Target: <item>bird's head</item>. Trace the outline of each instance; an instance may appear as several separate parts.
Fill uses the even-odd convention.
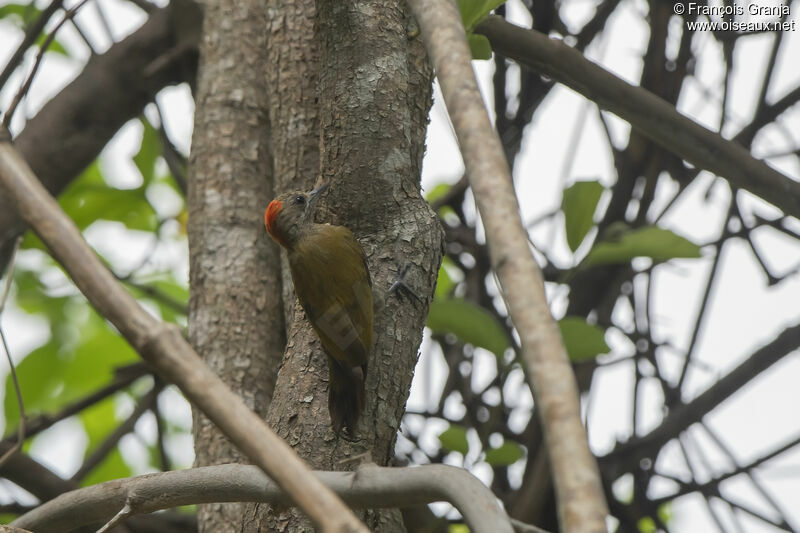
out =
[[[330,186],[326,183],[309,192],[294,191],[285,193],[272,200],[265,211],[265,223],[267,231],[277,242],[286,248],[291,248],[307,227],[313,223],[313,208],[320,195]]]

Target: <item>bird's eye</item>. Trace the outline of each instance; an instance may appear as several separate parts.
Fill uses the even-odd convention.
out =
[[[304,196],[301,196],[299,195],[294,198],[294,203],[299,205],[303,205],[304,204],[306,200]]]

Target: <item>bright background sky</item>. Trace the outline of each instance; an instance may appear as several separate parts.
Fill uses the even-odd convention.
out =
[[[687,400],[696,395],[785,328],[800,322],[800,276],[794,275],[771,289],[745,243],[738,241],[726,246],[725,268],[717,281],[697,352],[701,365],[691,367]],[[559,86],[550,95],[527,129],[514,174],[524,220],[531,221],[560,206],[562,189],[577,180],[598,179],[608,187],[616,180],[613,164],[594,106],[575,92]],[[706,420],[724,436],[739,460],[745,463],[795,436],[800,429],[797,407],[800,403],[800,354],[794,352],[753,381],[746,389],[711,413]],[[703,259],[673,261],[657,268],[654,336],[685,348],[711,258],[706,253]],[[591,399],[587,399],[591,446],[599,455],[630,434],[632,362],[598,369]],[[603,33],[585,53],[631,83],[638,80],[648,36],[645,0],[623,0]],[[666,227],[699,243],[711,242],[718,237],[728,191],[703,172],[692,186],[693,190],[663,222]],[[738,46],[726,136],[731,136],[749,121],[771,41],[768,35],[749,37]],[[78,73],[89,54],[72,27],[67,24],[58,37],[74,57],[68,58],[48,54],[22,111],[15,116],[14,131]],[[464,167],[437,86],[423,170],[423,190],[431,190],[437,183],[458,181]],[[716,129],[718,106],[706,105],[709,90],[718,95],[723,73],[721,50],[710,34],[702,45],[704,54],[681,97],[678,109],[703,124]],[[800,529],[800,449],[768,462],[757,474],[791,518],[794,529]],[[71,475],[79,465],[85,444],[71,421],[55,425],[30,453],[62,475]],[[141,128],[138,123],[125,126],[103,152],[104,174],[120,187],[139,185],[141,178],[129,157],[137,151]],[[104,224],[87,232],[90,243],[112,259],[133,265],[148,246],[148,237]],[[193,105],[186,85],[161,91],[158,99],[166,115],[166,127],[174,143],[187,154],[191,140]],[[408,407],[423,411],[446,369],[440,355],[426,339]],[[43,342],[46,327],[11,306],[2,317],[15,360]],[[767,128],[755,139],[754,153],[761,157],[800,145],[800,109],[796,106],[780,118],[785,129]],[[800,84],[800,34],[787,32],[776,69],[780,74],[767,95],[771,102]],[[800,245],[767,230],[758,236],[773,271],[784,274],[800,265]],[[716,530],[699,496],[688,496],[674,503],[673,531],[704,532]],[[109,20],[114,42],[122,39],[146,19],[140,10],[122,0],[100,0]],[[534,227],[533,240],[547,245],[559,266],[569,266],[572,257],[567,248],[560,219]],[[112,43],[100,23],[93,3],[89,3],[77,16],[100,52]],[[595,12],[594,0],[575,0],[561,13],[570,27],[579,27]],[[654,381],[643,393],[652,407],[643,411],[639,427],[647,431],[660,421],[660,393]],[[0,64],[4,64],[22,36],[18,30],[0,21]],[[764,507],[746,484],[735,479],[723,486],[726,492],[758,508]],[[685,470],[676,446],[668,446],[658,465],[679,475]],[[185,279],[187,251],[164,246],[156,251],[157,261],[182,264]],[[800,167],[796,156],[769,160],[784,173],[800,180]],[[188,407],[175,392],[164,404],[188,425],[191,421]],[[491,62],[474,62],[484,95],[491,95]],[[531,401],[520,374],[517,378],[519,421],[530,411]],[[193,457],[189,441],[167,442],[171,452],[189,466]],[[618,147],[626,145],[629,128],[626,123],[611,116],[612,135]],[[121,442],[127,459],[135,463],[147,464],[131,435]],[[610,332],[611,360],[632,352],[632,347]],[[22,79],[19,70],[0,95],[0,106],[6,108]],[[746,202],[751,212],[771,217],[778,211],[750,196]],[[567,294],[563,290],[549,290],[556,318],[564,312]],[[680,358],[664,356],[665,374],[675,376],[680,370]],[[712,455],[708,471],[719,472],[730,468],[724,457]],[[474,363],[493,372],[489,354],[477,349]],[[510,1],[507,9],[521,23],[528,22],[517,0]],[[678,46],[681,21],[675,17],[670,28],[671,46]],[[434,446],[442,426],[431,425],[422,441]],[[153,419],[145,417],[136,430],[145,435],[154,433]],[[742,519],[748,531],[773,531],[758,521]],[[177,204],[166,192],[158,207],[168,213]],[[582,132],[576,154],[566,152],[576,131]],[[491,473],[488,467],[474,472],[488,483]],[[794,2],[791,18],[798,20],[800,2]],[[628,321],[632,313],[622,312],[616,317]],[[625,494],[625,479],[615,487]],[[122,400],[119,410],[133,409]],[[36,261],[23,253],[19,261]],[[25,64],[30,67],[34,56],[29,54]],[[780,3],[763,0],[760,6]],[[710,188],[708,201],[702,196]]]

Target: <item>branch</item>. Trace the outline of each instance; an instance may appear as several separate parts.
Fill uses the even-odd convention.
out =
[[[161,385],[157,382],[154,382],[153,386],[144,397],[140,399],[134,410],[123,423],[122,423],[96,447],[72,476],[71,481],[78,483],[82,481],[92,470],[100,464],[117,445],[124,436],[134,431],[135,425],[144,414],[155,406],[157,401],[158,396],[162,389]]]
[[[678,112],[674,107],[648,91],[630,84],[587,59],[579,52],[560,42],[537,32],[516,26],[496,16],[490,16],[476,28],[476,32],[487,36],[494,50],[564,84],[624,119],[644,135],[698,167],[705,169],[728,180],[733,186],[748,190],[779,208],[785,213],[800,219],[800,184],[755,158],[743,147],[704,127]]]
[[[105,267],[83,239],[78,229],[44,188],[19,154],[9,142],[0,142],[0,181],[22,217],[29,223],[94,307],[117,328],[131,345],[164,379],[177,385],[192,403],[205,413],[239,449],[273,478],[324,531],[366,531],[363,525],[328,489],[312,476],[310,471],[293,450],[282,440],[226,386],[200,359],[183,337],[177,326],[160,322],[142,308]]]
[[[62,7],[62,0],[53,0],[41,13],[35,22],[26,29],[25,35],[22,41],[6,64],[0,76],[0,89],[3,88],[11,75],[21,63],[25,53],[28,49],[37,39],[55,12]]]
[[[544,428],[554,477],[560,525],[565,532],[607,531],[605,522],[607,511],[597,465],[588,445],[586,431],[581,423],[577,385],[557,326],[549,312],[541,273],[528,245],[528,236],[522,223],[509,169],[500,140],[490,122],[477,86],[471,64],[471,56],[459,13],[454,2],[447,0],[408,0],[420,26],[423,38],[434,66],[461,149],[470,183],[484,224],[493,269],[497,274],[510,315],[521,341],[522,355]]]
[[[0,467],[0,476],[18,485],[41,501],[49,500],[61,494],[78,488],[77,484],[69,480],[65,480],[38,462],[22,452],[16,451],[11,456],[9,460]],[[12,448],[12,443],[3,441],[0,444],[0,453],[4,453]]]
[[[726,399],[765,370],[800,346],[800,323],[783,331],[772,341],[759,349],[738,366],[690,402],[673,409],[660,425],[644,436],[635,436],[619,446],[598,460],[610,466],[613,478],[636,467],[642,459],[652,456],[665,444],[692,424],[697,422]]]
[[[13,525],[34,530],[38,533],[65,532],[78,527],[110,519],[127,505],[130,514],[140,514],[190,504],[251,501],[288,505],[292,502],[277,485],[254,466],[229,464],[139,476],[122,480],[116,480],[66,493],[16,519]],[[395,468],[370,465],[362,465],[356,472],[314,472],[315,479],[335,492],[349,505],[358,508],[408,507],[438,501],[448,501],[456,507],[475,533],[511,533],[512,527],[508,517],[489,489],[467,471],[456,467],[441,465]]]
[[[30,438],[49,428],[58,422],[74,415],[127,387],[139,378],[148,374],[149,370],[142,362],[126,368],[126,372],[118,374],[113,382],[65,407],[54,413],[45,413],[28,420],[26,426],[26,438]],[[1,442],[10,443],[19,438],[18,432],[5,437]]]

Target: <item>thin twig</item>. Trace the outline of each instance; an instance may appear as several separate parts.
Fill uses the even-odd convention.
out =
[[[14,114],[20,102],[28,92],[46,51],[55,38],[56,34],[66,21],[70,20],[74,15],[88,0],[82,0],[77,4],[66,12],[62,18],[45,39],[38,52],[33,66],[27,78],[18,91],[4,115],[2,124],[4,128],[9,128]]]
[[[0,89],[4,87],[9,78],[13,72],[21,62],[27,50],[37,39],[48,22],[55,12],[61,7],[63,0],[53,0],[41,13],[37,20],[27,28],[24,38],[11,57],[0,75]]]
[[[635,87],[588,60],[579,52],[540,33],[513,25],[496,16],[490,16],[477,26],[475,31],[488,37],[493,49],[563,83],[629,122],[634,128],[657,143],[694,164],[726,179],[739,188],[746,189],[793,216],[800,216],[800,184],[755,158],[740,144],[727,140],[678,112],[673,106],[641,87]],[[777,103],[764,110],[764,115],[769,117],[786,109]]]
[[[98,529],[96,533],[105,533],[110,530],[114,527],[120,524],[132,514],[133,510],[131,506],[130,501],[127,501],[117,514],[113,516],[110,520],[99,529]]]
[[[657,427],[644,436],[634,436],[624,443],[617,445],[614,450],[598,459],[607,466],[605,471],[613,477],[633,469],[642,459],[654,456],[663,445],[689,426],[699,420],[747,383],[800,346],[800,323],[785,329],[772,340],[754,352],[740,364],[690,402],[673,408]]]
[[[681,391],[688,372],[689,367],[694,357],[694,350],[698,340],[702,325],[707,318],[706,309],[711,300],[710,296],[720,269],[722,253],[725,242],[723,241],[719,245],[714,256],[705,286],[703,296],[700,304],[692,331],[689,344],[686,350],[686,355],[682,365],[676,388]]]
[[[106,458],[111,451],[115,448],[122,437],[133,431],[136,424],[143,414],[152,408],[156,401],[161,389],[158,383],[154,383],[153,387],[139,402],[129,417],[121,424],[101,443],[95,448],[71,478],[71,481],[79,482],[99,464]]]
[[[139,378],[148,374],[149,370],[144,364],[138,363],[137,368],[119,377],[115,381],[54,413],[47,413],[29,419],[26,424],[26,439],[38,434],[64,419],[74,415],[125,388]],[[3,441],[10,441],[18,439],[18,432],[6,437]]]
[[[73,27],[79,35],[84,43],[91,52],[96,56],[97,52],[94,47],[90,40],[86,34],[86,33],[74,18],[70,18],[70,22]]]
[[[680,434],[678,434],[677,440],[685,463],[693,480],[697,478],[695,470],[690,460],[688,452]],[[705,502],[710,514],[720,531],[725,531],[721,518],[717,514],[714,508],[711,504],[709,494],[702,493]],[[712,494],[719,495],[718,491],[716,491]]]
[[[786,523],[785,514],[777,502],[772,496],[753,474],[750,470],[743,471],[755,489],[764,499],[781,517],[782,522]],[[743,467],[738,462],[729,448],[716,433],[705,422],[701,421],[700,425],[707,434],[721,451],[727,456],[737,470]]]
[[[14,387],[20,414],[16,443],[0,457],[0,467],[11,457],[13,453],[20,449],[25,439],[26,425],[26,417],[23,398],[15,367],[1,321],[0,324],[0,338],[9,365],[10,373]],[[2,295],[0,298],[0,322],[2,319],[2,315],[9,294],[14,271],[15,259],[21,243],[22,237],[17,237],[10,259]]]

